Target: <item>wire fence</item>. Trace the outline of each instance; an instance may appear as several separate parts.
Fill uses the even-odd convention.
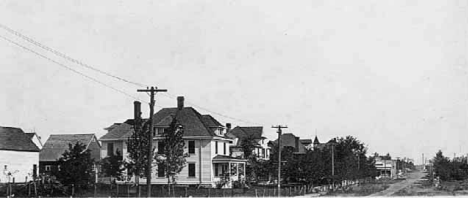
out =
[[[116,184],[102,184],[102,183],[82,185],[58,185],[53,183],[33,182],[27,183],[14,183],[0,184],[0,197],[91,197],[145,197],[147,193],[146,185],[135,185],[130,183]],[[206,188],[202,188],[194,186],[184,185],[171,185],[169,188],[168,185],[152,185],[151,194],[154,197],[278,197],[278,189],[276,185],[271,185],[253,186],[249,188],[234,188],[228,189]],[[297,196],[315,193],[326,193],[332,190],[344,190],[350,186],[373,182],[379,182],[371,179],[361,179],[352,181],[348,180],[333,184],[319,186],[300,184],[288,184],[282,185],[280,197],[288,197]]]

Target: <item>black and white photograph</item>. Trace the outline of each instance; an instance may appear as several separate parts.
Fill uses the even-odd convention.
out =
[[[28,1],[0,0],[0,197],[107,197],[337,197],[468,196],[468,0],[139,0],[135,1],[47,0]]]

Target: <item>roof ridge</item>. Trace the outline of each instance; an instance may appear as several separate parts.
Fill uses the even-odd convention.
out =
[[[192,112],[193,110],[195,114],[199,120],[206,129],[211,136],[215,136],[214,132],[211,131],[211,130],[202,119],[202,117],[200,116],[202,116],[197,110],[192,107],[185,107],[183,108],[188,108],[192,110]]]

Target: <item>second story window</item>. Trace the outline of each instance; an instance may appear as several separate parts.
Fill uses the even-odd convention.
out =
[[[113,156],[114,152],[113,154],[114,148],[114,144],[112,143],[108,143],[107,146],[107,156]]]
[[[218,154],[218,143],[219,142],[215,141],[215,154]]]
[[[189,154],[195,154],[195,141],[188,141],[188,150]]]

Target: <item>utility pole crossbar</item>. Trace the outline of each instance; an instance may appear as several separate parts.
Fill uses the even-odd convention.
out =
[[[149,119],[150,123],[150,127],[148,137],[149,135],[149,141],[148,148],[149,150],[147,158],[148,158],[147,171],[147,179],[146,177],[147,183],[147,197],[151,197],[151,173],[153,157],[153,144],[152,146],[153,138],[153,120],[154,108],[155,102],[154,97],[157,92],[167,92],[167,90],[165,89],[159,89],[156,87],[150,87],[152,88],[142,89],[138,89],[137,92],[149,92],[150,94],[150,105],[149,103],[150,109],[150,115]]]
[[[278,125],[276,126],[272,126],[272,128],[274,128],[278,129],[278,163],[278,180],[277,184],[278,192],[278,197],[281,197],[281,184],[280,186],[281,178],[281,141],[282,129],[287,128],[289,127],[285,126]]]

